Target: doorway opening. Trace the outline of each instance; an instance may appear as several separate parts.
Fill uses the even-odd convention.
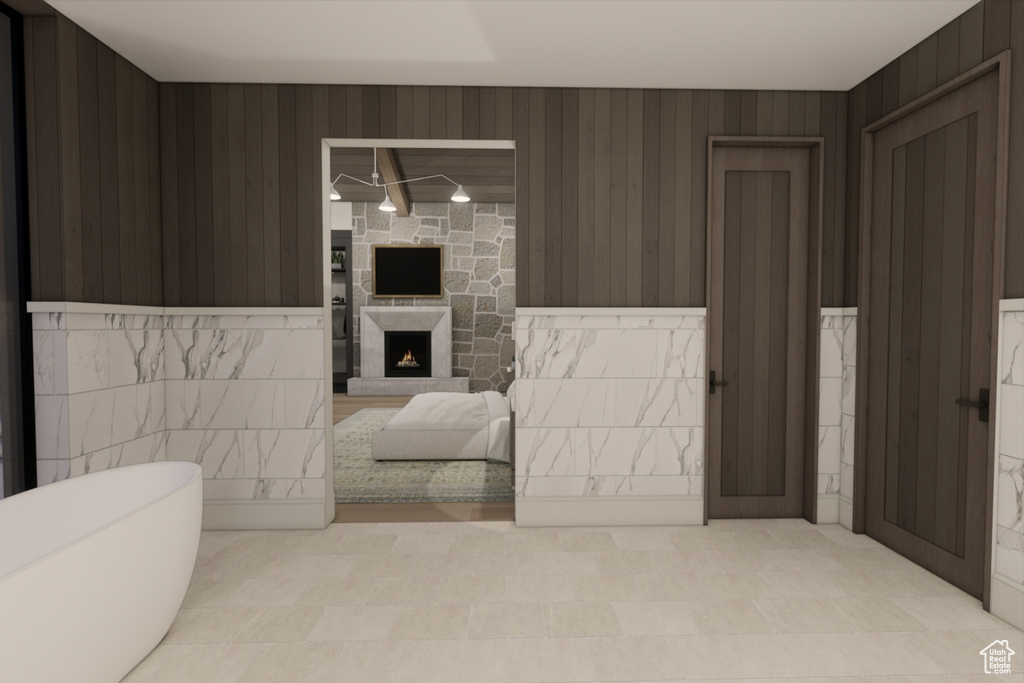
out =
[[[335,235],[347,233],[345,312],[349,317],[345,342],[350,355],[344,391],[336,380],[333,407],[333,458],[329,458],[337,503],[344,506],[389,503],[441,506],[466,503],[481,506],[504,506],[511,520],[514,476],[509,463],[487,460],[485,449],[467,459],[431,451],[425,439],[422,453],[382,454],[373,437],[420,392],[505,393],[513,377],[509,368],[515,351],[511,338],[515,305],[515,143],[503,141],[386,140],[325,140],[324,193],[335,192],[326,222]],[[441,256],[441,294],[382,290],[374,256],[382,246],[433,246]],[[467,203],[452,200],[455,181],[470,198]],[[371,182],[373,173],[381,173],[391,210],[384,203],[385,189]],[[443,174],[442,179],[413,180]]]

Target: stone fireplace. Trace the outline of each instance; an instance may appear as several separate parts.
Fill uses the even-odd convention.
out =
[[[360,356],[360,377],[351,378],[348,384],[348,395],[408,395],[434,391],[469,392],[469,377],[452,377],[452,310],[450,306],[363,306],[360,310],[359,324],[361,337]]]

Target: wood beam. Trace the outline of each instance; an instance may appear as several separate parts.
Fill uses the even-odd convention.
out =
[[[396,158],[392,149],[384,148],[376,148],[377,162],[383,183],[392,183],[403,180],[399,171]],[[397,215],[401,217],[408,217],[410,204],[405,184],[391,186],[387,188],[388,194],[397,209]]]

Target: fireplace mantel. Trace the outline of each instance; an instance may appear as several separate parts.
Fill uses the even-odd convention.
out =
[[[364,306],[360,309],[361,359],[360,377],[349,379],[348,390],[349,395],[409,395],[433,391],[469,392],[469,377],[452,378],[452,310],[450,306]],[[386,377],[384,333],[393,331],[430,332],[431,374],[430,378],[404,378]]]

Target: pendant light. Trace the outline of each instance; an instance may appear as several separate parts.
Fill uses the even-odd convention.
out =
[[[330,201],[341,201],[341,196],[338,192],[334,185],[332,183],[330,194]]]
[[[397,208],[390,198],[387,192],[387,190],[385,187],[385,197],[378,207],[379,210],[385,212],[396,212]]]
[[[451,201],[458,202],[462,203],[472,201],[468,195],[464,190],[462,184],[458,185],[456,190],[451,197]]]

